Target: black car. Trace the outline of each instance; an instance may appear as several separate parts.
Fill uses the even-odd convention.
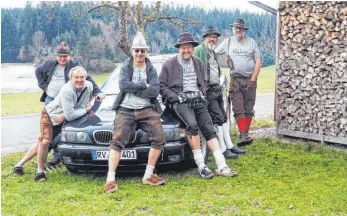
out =
[[[61,139],[58,148],[63,163],[70,172],[86,171],[91,172],[107,172],[108,166],[109,142],[112,136],[115,113],[111,108],[116,97],[119,92],[119,87],[118,80],[121,66],[118,66],[105,82],[101,88],[106,96],[95,116],[91,117],[86,115],[74,121],[66,122],[63,126]],[[173,113],[169,111],[162,115],[162,120],[163,130],[166,136],[166,143],[161,155],[158,160],[157,167],[161,167],[175,164],[176,165],[185,164],[191,160],[191,150],[186,139],[185,130],[178,119],[171,115]],[[131,140],[121,152],[121,159],[117,171],[143,171],[147,163],[148,155],[150,148],[149,140],[146,133],[139,128],[132,137]],[[151,61],[159,73],[163,62],[171,56],[159,56],[157,57],[150,57]],[[163,110],[166,108],[162,105]]]

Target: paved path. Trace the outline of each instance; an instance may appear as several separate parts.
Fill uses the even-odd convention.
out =
[[[27,151],[32,144],[36,142],[39,134],[39,114],[32,114],[30,115],[17,116],[9,117],[5,117],[1,119],[1,155],[5,155],[11,153],[19,152],[23,152]],[[259,95],[258,93],[255,107],[256,117],[257,118],[265,117],[269,116],[273,116],[274,110],[274,93],[264,93]]]

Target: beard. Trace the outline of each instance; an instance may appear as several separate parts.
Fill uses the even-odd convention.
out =
[[[208,43],[207,45],[209,50],[214,50],[216,47],[216,45],[211,43]]]
[[[235,36],[238,41],[242,39],[245,35],[244,31],[243,33],[239,33],[239,34],[235,32],[237,31],[233,30],[233,32]]]

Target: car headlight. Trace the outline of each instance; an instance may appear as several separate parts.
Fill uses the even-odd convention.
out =
[[[61,141],[63,142],[80,143],[92,143],[92,142],[88,134],[84,132],[78,132],[64,131],[62,132]]]
[[[179,140],[186,137],[186,133],[185,129],[181,128],[175,128],[168,131],[163,131],[165,132],[167,141],[170,141]]]

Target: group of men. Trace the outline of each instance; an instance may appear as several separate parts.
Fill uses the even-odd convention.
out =
[[[245,32],[247,28],[242,19],[236,19],[232,25],[234,35],[227,38],[217,47],[218,39],[221,35],[216,29],[210,26],[203,34],[203,41],[200,45],[189,32],[180,34],[176,46],[178,50],[178,55],[171,58],[163,64],[159,78],[157,71],[147,57],[149,48],[142,33],[138,32],[133,41],[130,58],[124,62],[120,70],[119,81],[120,92],[115,100],[113,108],[116,112],[113,135],[110,144],[107,179],[104,188],[105,193],[115,192],[118,188],[115,179],[116,170],[120,160],[120,152],[127,144],[136,128],[140,128],[146,132],[149,138],[151,146],[148,157],[148,163],[142,180],[143,184],[154,185],[160,185],[165,184],[165,179],[154,173],[155,166],[165,144],[165,138],[160,117],[163,112],[157,98],[160,93],[166,109],[171,109],[186,127],[187,140],[192,150],[195,163],[202,178],[211,178],[215,175],[224,176],[237,176],[236,172],[227,165],[225,158],[235,158],[241,154],[245,154],[245,151],[235,146],[231,141],[228,120],[223,101],[223,74],[216,59],[218,55],[227,54],[227,61],[231,77],[230,88],[230,99],[232,104],[234,116],[238,126],[240,135],[237,145],[241,146],[253,141],[248,133],[254,113],[254,108],[256,92],[256,82],[261,66],[260,53],[256,43],[253,39],[246,36]],[[68,45],[63,42],[57,47],[57,60],[46,62],[36,69],[36,74],[40,87],[44,92],[42,99],[46,104],[46,109],[43,113],[50,109],[49,104],[56,96],[57,105],[64,95],[59,96],[59,92],[63,85],[69,81],[68,73],[71,68],[79,64],[69,59],[70,51]],[[213,173],[208,167],[204,159],[199,133],[200,131],[214,157],[217,168]],[[41,146],[40,139],[14,168],[14,173],[23,175],[23,164],[36,155]],[[90,76],[85,75],[85,79],[90,81],[93,90],[90,94],[101,99],[105,97]],[[42,165],[46,155],[39,155],[37,181],[46,180],[46,176],[42,174]],[[48,116],[59,125],[66,118],[52,117],[48,111]],[[89,103],[85,109],[88,113],[92,113]],[[55,157],[54,161],[59,162],[59,157]]]
[[[129,141],[130,137],[134,132],[135,128],[140,128],[146,132],[149,138],[151,146],[148,157],[148,163],[142,180],[143,184],[154,185],[160,185],[165,184],[165,179],[153,173],[155,165],[165,144],[165,138],[160,119],[162,110],[156,98],[160,94],[166,109],[171,109],[185,125],[188,142],[192,150],[194,159],[201,177],[206,179],[211,178],[215,175],[224,176],[237,176],[236,172],[227,165],[225,157],[232,158],[240,154],[245,154],[245,151],[233,145],[230,135],[220,82],[222,74],[217,59],[217,55],[226,53],[231,76],[230,97],[232,103],[234,115],[240,134],[238,142],[240,146],[250,143],[252,139],[248,134],[253,116],[256,92],[256,81],[261,68],[260,53],[256,42],[244,34],[247,29],[242,19],[236,19],[232,25],[234,36],[229,37],[216,47],[220,33],[211,26],[203,33],[203,43],[199,45],[194,39],[191,33],[181,33],[175,46],[178,50],[178,55],[171,58],[163,64],[159,78],[155,69],[147,57],[149,48],[141,32],[136,34],[131,48],[132,56],[122,66],[119,79],[120,93],[116,99],[113,108],[116,112],[113,135],[110,144],[109,169],[104,189],[105,193],[115,192],[118,188],[115,179],[116,170],[120,160],[120,153]],[[210,170],[205,162],[200,143],[199,130],[205,139],[208,147],[212,152],[217,168],[214,173]]]

